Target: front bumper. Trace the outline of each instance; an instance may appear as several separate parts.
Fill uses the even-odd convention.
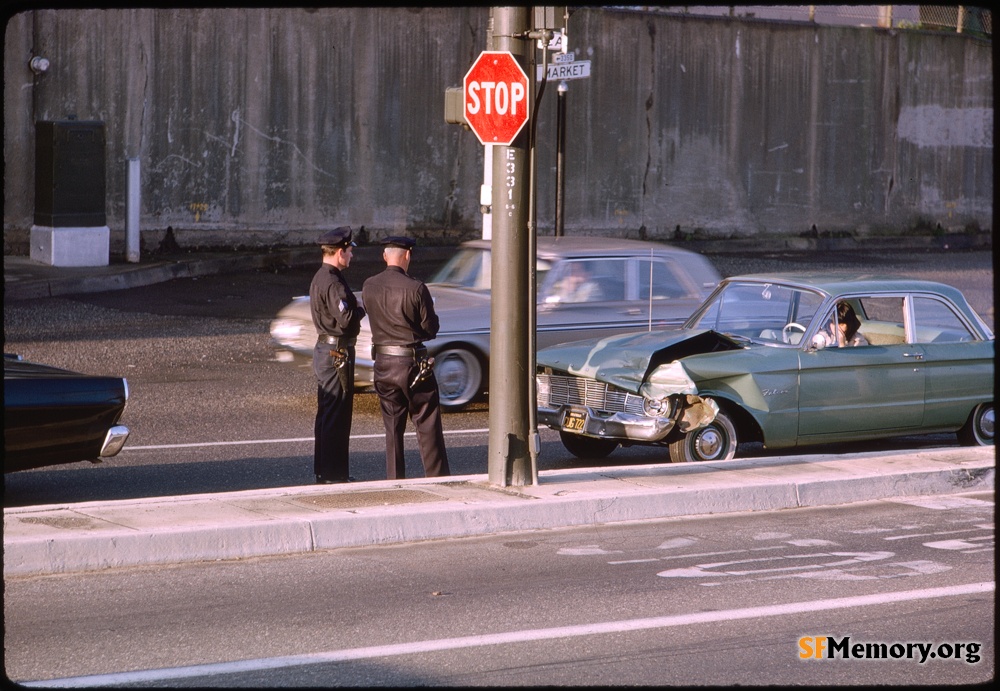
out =
[[[374,361],[368,358],[355,357],[355,387],[370,387],[374,385]]]
[[[539,407],[537,411],[537,422],[555,429],[590,437],[625,440],[650,443],[662,441],[674,428],[675,422],[672,418],[662,417],[653,417],[624,412],[601,413],[587,407],[571,405],[563,405],[556,407]]]
[[[272,343],[274,361],[293,364],[297,366],[311,369],[313,358],[313,350],[303,351],[286,347],[276,343]],[[356,357],[354,385],[356,389],[367,389],[373,386],[374,379],[373,360]]]

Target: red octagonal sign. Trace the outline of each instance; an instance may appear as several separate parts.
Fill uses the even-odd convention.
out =
[[[484,51],[479,56],[464,78],[464,111],[466,120],[483,145],[509,145],[520,132],[528,119],[528,77],[512,54],[504,51]]]

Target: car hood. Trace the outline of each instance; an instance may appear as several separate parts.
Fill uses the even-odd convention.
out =
[[[536,360],[538,365],[605,382],[637,394],[649,373],[659,366],[694,355],[743,349],[744,345],[718,332],[710,330],[676,330],[678,331],[642,332],[615,336],[597,340],[591,339],[554,346],[538,352]]]

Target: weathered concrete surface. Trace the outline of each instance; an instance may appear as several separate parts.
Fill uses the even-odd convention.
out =
[[[106,122],[107,213],[114,253],[124,244],[127,160],[136,156],[142,161],[142,226],[144,247],[156,247],[169,225],[182,247],[287,245],[311,241],[320,229],[347,223],[366,226],[375,234],[407,231],[441,244],[479,234],[483,151],[473,134],[443,121],[444,89],[457,85],[486,42],[488,8],[326,8],[122,9],[38,9],[15,14],[6,25],[4,76],[4,253],[26,254],[34,197],[34,122],[72,117]],[[566,231],[654,238],[796,237],[814,227],[817,234],[896,235],[916,229],[991,228],[993,187],[993,68],[991,43],[958,34],[648,14],[595,8],[578,10],[570,17],[570,46],[579,59],[592,61],[592,77],[570,82],[567,98]],[[538,115],[538,220],[543,234],[554,224],[556,84],[548,84]],[[27,67],[32,55],[47,57],[51,69],[36,76]]]

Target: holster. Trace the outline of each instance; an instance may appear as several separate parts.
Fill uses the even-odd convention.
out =
[[[349,352],[343,348],[330,349],[330,354],[334,364],[337,369],[337,374],[343,391],[348,391],[350,382],[349,376],[350,374],[348,366],[350,362]]]
[[[416,362],[418,370],[410,384],[410,390],[414,389],[430,378],[433,372],[433,358],[423,356],[417,358]]]

